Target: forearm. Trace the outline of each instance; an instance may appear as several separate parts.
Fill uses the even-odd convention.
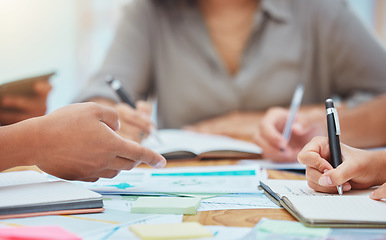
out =
[[[366,148],[382,146],[386,146],[386,127],[385,123],[386,119],[386,111],[382,111],[386,102],[386,96],[381,96],[371,101],[363,104],[355,108],[351,109],[344,108],[340,110],[339,115],[341,126],[341,141],[349,145],[360,148]]]
[[[37,146],[39,139],[39,126],[37,120],[38,118],[27,120],[14,124],[8,126],[0,127],[0,171],[10,168],[18,166],[26,166],[35,165],[38,157],[39,149]]]

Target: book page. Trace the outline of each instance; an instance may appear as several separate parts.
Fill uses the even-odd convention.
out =
[[[236,151],[252,153],[261,154],[262,152],[261,148],[254,144],[249,142],[239,140],[224,136],[218,135],[206,134],[176,129],[162,129],[157,131],[157,136],[161,139],[161,143],[157,141],[157,139],[151,136],[143,141],[143,145],[159,153],[164,154],[169,152],[184,151],[189,151],[198,155],[205,152],[216,151]]]
[[[46,182],[48,181],[44,174],[34,171],[16,171],[14,172],[8,172],[0,173],[0,187],[7,186],[35,183],[42,182]]]
[[[270,187],[272,191],[280,197],[287,196],[285,197],[298,196],[335,196],[339,197],[339,194],[331,194],[327,193],[317,192],[309,187],[306,180],[280,180],[268,179],[261,181],[265,184]],[[371,189],[357,190],[352,190],[348,192],[345,192],[343,196],[368,196],[375,188],[369,188]]]
[[[297,214],[313,221],[362,222],[382,222],[386,224],[386,201],[376,201],[371,199],[369,195],[375,188],[360,190],[353,190],[346,192],[342,195],[316,192],[308,186],[306,180],[264,180],[263,183],[270,187],[270,189],[289,205]]]
[[[306,197],[292,196],[288,198],[299,213],[307,219],[320,220],[343,221],[366,222],[382,222],[386,225],[386,201],[377,201],[373,200],[368,196],[358,195],[360,196],[346,195],[340,196],[322,196]]]

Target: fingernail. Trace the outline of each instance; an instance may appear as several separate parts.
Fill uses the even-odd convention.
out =
[[[162,160],[164,161],[161,161],[154,166],[156,168],[164,168],[166,165],[166,160]]]
[[[374,190],[370,195],[370,199],[371,197],[373,199],[375,194]]]
[[[319,184],[322,186],[328,186],[332,185],[332,182],[330,177],[326,176],[322,176],[319,180]]]
[[[118,124],[117,131],[121,128],[121,124],[119,120],[118,119]]]

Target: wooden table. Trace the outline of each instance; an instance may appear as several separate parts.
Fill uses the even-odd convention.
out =
[[[235,210],[225,210],[205,211],[199,212],[195,215],[185,215],[182,221],[197,221],[204,225],[220,225],[224,226],[247,227],[252,227],[264,217],[272,219],[297,221],[284,209],[245,209]],[[168,162],[167,167],[175,167],[198,166],[228,165],[232,165],[237,164],[238,160],[204,160],[200,161],[196,160],[172,160]],[[268,170],[268,177],[271,179],[293,179],[304,180],[305,176],[303,175],[284,171],[272,170]]]

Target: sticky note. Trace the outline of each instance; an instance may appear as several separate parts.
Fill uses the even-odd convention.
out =
[[[19,227],[5,228],[1,228],[0,234],[0,238],[5,240],[9,239],[15,240],[13,239],[36,240],[81,240],[81,238],[70,232],[58,226],[33,226],[31,227]]]
[[[130,230],[143,240],[158,240],[185,239],[196,238],[211,237],[214,235],[210,231],[197,222],[182,222],[184,223],[160,224],[145,224],[131,225]]]
[[[142,213],[163,214],[196,214],[198,207],[200,203],[200,198],[178,197],[139,197],[133,204],[131,208],[131,213]]]
[[[329,228],[310,228],[305,226],[299,222],[277,220],[263,219],[265,220],[258,224],[258,231],[275,234],[276,235],[290,236],[307,237],[313,237],[322,239],[327,236],[330,230]]]

